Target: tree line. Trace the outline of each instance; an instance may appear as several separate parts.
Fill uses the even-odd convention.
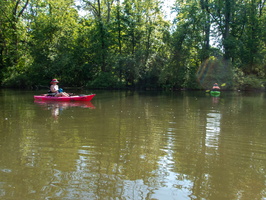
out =
[[[162,7],[164,3],[159,0],[18,0],[2,0],[0,4],[0,74],[1,87],[29,87],[45,85],[53,78],[58,78],[64,86],[81,86],[93,88],[129,88],[152,89],[178,89],[182,88],[197,89],[205,88],[214,82],[225,83],[227,88],[258,87],[265,83],[266,74],[266,19],[265,0],[177,0],[172,8],[174,17],[173,21],[166,20]]]

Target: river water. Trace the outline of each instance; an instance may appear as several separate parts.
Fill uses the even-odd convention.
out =
[[[90,103],[68,103],[34,102],[33,95],[43,91],[0,90],[0,199],[11,200],[118,200],[190,200],[194,199],[217,200],[266,200],[266,133],[265,129],[266,121],[266,93],[229,92],[223,91],[219,97],[213,97],[203,92],[170,92],[92,91],[97,94]]]

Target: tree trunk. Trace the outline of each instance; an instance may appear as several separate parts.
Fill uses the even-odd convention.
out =
[[[230,30],[231,14],[231,3],[230,1],[232,0],[225,0],[225,27],[223,35],[224,54],[224,56],[225,60],[229,60],[230,58],[230,51],[229,42]]]
[[[204,11],[206,11],[206,19],[204,27],[204,32],[205,36],[204,40],[203,53],[202,60],[204,60],[208,58],[209,57],[210,45],[210,15],[208,5],[209,4],[208,0],[202,0],[200,1],[201,5],[201,9]]]
[[[101,71],[104,72],[106,71],[106,67],[105,54],[105,47],[106,49],[104,34],[105,36],[104,32],[103,21],[101,13],[101,1],[99,0],[97,0],[98,6],[98,23],[100,31],[101,45]]]

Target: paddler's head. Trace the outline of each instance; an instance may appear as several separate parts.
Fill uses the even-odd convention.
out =
[[[56,84],[60,82],[56,79],[51,79],[53,80],[49,83],[54,84]]]

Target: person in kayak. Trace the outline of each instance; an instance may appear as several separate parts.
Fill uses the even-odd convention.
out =
[[[68,97],[70,95],[68,94],[65,92],[63,92],[61,88],[59,90],[59,86],[56,84],[60,82],[56,79],[52,79],[51,83],[50,81],[51,84],[49,93],[53,93],[55,97],[60,97],[64,96]]]
[[[219,85],[217,84],[219,83],[215,83],[212,88],[212,91],[219,91],[220,89]]]

